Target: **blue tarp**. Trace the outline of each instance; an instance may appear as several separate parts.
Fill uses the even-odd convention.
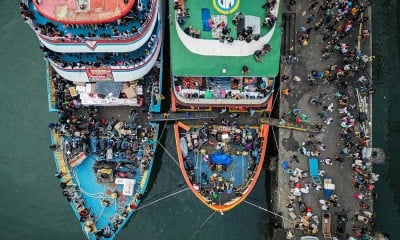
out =
[[[314,158],[310,158],[309,161],[309,165],[310,175],[313,176],[319,176],[318,161],[318,159]]]
[[[230,164],[233,160],[229,155],[223,153],[217,152],[218,153],[213,153],[211,156],[211,162],[215,164],[226,166]]]
[[[290,167],[287,161],[283,161],[282,160],[281,165],[284,169],[284,170],[288,170]]]
[[[309,167],[310,175],[314,183],[321,184],[320,176],[319,176],[318,159],[316,158],[310,158],[309,161]]]
[[[201,10],[202,22],[203,27],[203,31],[211,31],[211,28],[208,22],[209,19],[211,18],[210,9],[206,8],[202,8]]]

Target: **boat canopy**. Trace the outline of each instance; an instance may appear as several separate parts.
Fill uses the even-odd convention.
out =
[[[121,90],[122,83],[120,82],[97,82],[95,86],[96,93],[103,94],[101,95],[110,96],[119,97]]]

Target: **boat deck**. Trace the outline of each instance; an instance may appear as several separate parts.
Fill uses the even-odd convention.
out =
[[[118,109],[97,111],[93,109],[88,113],[83,109],[77,110],[71,119],[78,117],[80,124],[59,123],[52,126],[52,138],[55,145],[55,156],[59,172],[62,178],[62,182],[66,184],[63,194],[70,202],[76,216],[80,219],[82,227],[90,239],[95,239],[95,232],[110,228],[113,234],[119,231],[133,213],[141,199],[140,195],[143,194],[148,180],[148,173],[151,169],[153,164],[153,157],[157,140],[158,125],[149,124],[143,116],[119,122],[114,118],[108,118],[111,113],[113,117],[116,112],[123,113]],[[66,117],[61,115],[60,122]],[[89,123],[94,120],[94,125]]]
[[[187,77],[177,77],[174,81],[174,93],[177,99],[182,103],[195,104],[200,104],[205,103],[211,105],[221,104],[240,105],[251,105],[249,104],[259,105],[266,104],[266,100],[273,93],[274,79],[252,77],[220,77],[216,78],[204,77],[197,77],[193,78]]]
[[[188,9],[188,16],[185,20],[185,23],[180,25],[182,29],[191,26],[195,29],[201,30],[200,39],[215,39],[216,34],[214,29],[208,31],[203,26],[203,19],[204,17],[202,11],[207,10],[210,12],[210,16],[215,20],[214,24],[218,23],[219,18],[225,22],[231,30],[230,36],[231,35],[236,37],[241,26],[236,27],[231,23],[236,13],[243,12],[245,15],[259,17],[259,22],[252,24],[255,25],[259,25],[256,31],[259,31],[259,35],[265,35],[273,28],[269,26],[262,27],[262,23],[266,15],[266,9],[261,7],[266,1],[255,0],[253,1],[234,1],[237,6],[236,8],[231,8],[235,11],[225,12],[221,12],[219,7],[214,4],[221,1],[212,0],[210,1],[180,1],[184,3],[184,8]],[[205,21],[210,19],[204,19]]]
[[[268,42],[253,40],[249,42],[237,40],[237,27],[231,22],[236,13],[242,12],[247,16],[259,17],[260,30],[259,34],[261,38],[269,33],[272,28],[268,26],[263,26],[262,23],[266,15],[266,11],[262,6],[266,1],[256,1],[240,1],[234,11],[224,14],[218,11],[213,5],[213,1],[184,1],[185,8],[189,10],[189,15],[183,24],[179,24],[174,17],[177,14],[172,0],[169,6],[171,18],[170,20],[171,60],[172,71],[175,76],[189,76],[193,77],[206,76],[243,76],[242,69],[243,66],[248,66],[250,72],[246,75],[253,76],[264,76],[275,77],[278,73],[279,68],[280,48],[281,29],[275,26],[273,34]],[[234,39],[233,44],[226,42],[222,43],[213,34],[213,30],[207,31],[203,30],[204,15],[202,15],[202,9],[208,9],[211,17],[216,16],[226,17],[226,26],[232,30],[230,34]],[[253,54],[254,50],[243,56],[243,53],[255,45],[261,45],[269,43],[273,50],[261,57],[264,62],[257,62]],[[186,30],[191,27],[192,31],[199,32],[200,36],[194,36],[188,39],[182,40],[180,32]],[[190,51],[187,46],[197,50],[205,48],[208,55]],[[278,27],[282,19],[278,13],[278,18],[275,24]],[[221,49],[226,49],[225,53],[220,53]],[[234,56],[232,52],[239,54]],[[191,64],[187,64],[189,58]],[[206,40],[210,44],[205,44]]]
[[[177,140],[181,169],[188,184],[200,199],[206,204],[216,205],[216,209],[226,211],[238,204],[245,193],[251,191],[250,185],[255,183],[252,181],[257,178],[260,168],[259,164],[264,160],[260,153],[265,146],[265,142],[262,138],[263,130],[257,127],[236,127],[216,125],[209,126],[205,124],[201,126],[194,126],[177,123],[175,132]]]
[[[68,1],[62,0],[38,0],[33,2],[37,10],[44,16],[51,20],[68,24],[81,24],[102,23],[116,20],[120,18],[130,11],[130,10],[135,4],[135,0],[121,1],[123,0],[109,0],[105,1],[101,0],[72,0]]]
[[[90,206],[92,212],[99,214],[95,217],[97,220],[97,227],[100,229],[108,225],[112,219],[116,220],[116,212],[122,215],[126,207],[125,205],[130,204],[134,199],[135,195],[127,196],[120,194],[118,198],[112,200],[112,193],[118,192],[123,193],[123,185],[111,183],[111,184],[98,183],[96,180],[96,173],[93,167],[98,156],[94,155],[90,155],[85,159],[81,165],[76,168],[75,174],[75,178],[82,193],[83,198],[87,206]],[[138,169],[131,169],[135,176],[133,179],[136,183],[140,183],[141,178]],[[135,183],[133,191],[134,193],[140,192],[140,185]],[[110,203],[109,207],[104,207],[102,203],[103,199],[108,199]],[[114,159],[115,162],[121,161],[121,159]]]
[[[60,53],[49,51],[47,51],[47,57],[52,60],[62,68],[67,68],[71,69],[75,68],[79,69],[82,67],[102,67],[104,66],[109,67],[118,66],[130,68],[135,67],[142,65],[146,58],[152,54],[156,50],[158,35],[161,31],[161,26],[159,21],[156,26],[153,30],[152,35],[149,40],[138,49],[132,52],[124,53]]]
[[[152,6],[148,6],[147,1],[143,4],[144,11],[139,12],[132,10],[122,17],[123,21],[110,21],[101,26],[101,22],[96,22],[95,24],[87,25],[63,24],[64,23],[54,21],[50,22],[46,15],[43,16],[40,12],[34,10],[35,4],[31,1],[29,1],[28,6],[33,13],[33,20],[35,27],[36,25],[42,34],[52,37],[66,37],[71,40],[76,40],[86,38],[102,38],[104,39],[114,37],[125,37],[132,36],[139,34],[139,30],[144,26],[146,19],[150,19],[148,12],[150,11]],[[113,28],[118,30],[118,32],[113,32]],[[123,33],[127,31],[129,35]]]

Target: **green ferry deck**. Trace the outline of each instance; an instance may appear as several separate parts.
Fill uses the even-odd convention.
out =
[[[262,0],[249,1],[229,0],[196,1],[192,0],[175,0],[169,2],[169,14],[171,54],[171,64],[173,92],[172,97],[172,111],[204,110],[212,108],[224,108],[228,107],[245,111],[250,108],[267,110],[268,103],[272,98],[275,79],[279,72],[281,37],[282,33],[280,28],[281,20],[281,0],[265,8],[266,2]],[[264,24],[267,16],[274,19],[273,23]]]
[[[183,24],[179,24],[176,20],[176,11],[174,8],[174,1],[169,1],[170,27],[171,57],[172,75],[177,76],[200,77],[214,77],[243,76],[242,71],[242,66],[247,66],[250,71],[247,76],[270,77],[276,77],[279,71],[280,54],[281,34],[280,24],[281,22],[281,1],[277,1],[278,7],[277,16],[277,20],[274,27],[264,26],[263,22],[266,15],[266,9],[261,6],[265,4],[265,0],[244,1],[237,0],[231,1],[233,5],[230,10],[224,11],[218,7],[218,2],[224,2],[219,0],[206,1],[184,0],[180,0],[179,2],[188,15]],[[253,40],[249,43],[242,41],[245,47],[250,47],[260,41],[262,37],[269,33],[270,31],[274,31],[270,41],[262,44],[270,44],[272,50],[262,57],[263,62],[256,62],[253,52],[245,56],[230,56],[230,51],[227,51],[225,55],[203,55],[191,52],[180,38],[178,31],[180,27],[183,30],[189,27],[197,34],[198,39],[205,40],[215,40],[214,49],[210,51],[216,50],[224,45],[231,44],[226,42],[222,43],[213,35],[212,31],[203,31],[203,25],[204,17],[202,14],[202,9],[209,9],[209,15],[226,16],[226,24],[231,30],[230,35],[234,37],[234,41],[240,41],[236,39],[237,31],[232,21],[236,14],[240,12],[247,16],[259,17],[260,40]],[[231,51],[238,51],[234,46]]]

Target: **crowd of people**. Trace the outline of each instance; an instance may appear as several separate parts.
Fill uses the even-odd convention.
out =
[[[372,80],[366,71],[369,63],[374,57],[362,52],[357,46],[357,39],[361,45],[369,38],[368,17],[364,15],[371,1],[357,0],[311,0],[304,23],[297,33],[298,41],[302,51],[307,51],[310,40],[322,44],[320,63],[330,62],[327,67],[317,70],[317,66],[306,74],[310,89],[326,85],[331,85],[335,87],[335,92],[321,92],[310,97],[306,108],[311,107],[317,114],[318,123],[317,130],[322,131],[338,128],[339,140],[336,146],[330,146],[313,134],[308,135],[299,149],[300,154],[307,158],[314,157],[318,158],[323,170],[319,169],[318,175],[322,178],[329,176],[336,177],[331,175],[336,167],[343,168],[349,166],[352,177],[354,203],[347,202],[346,197],[339,197],[342,193],[329,194],[325,199],[320,199],[318,203],[304,202],[305,194],[318,194],[314,191],[326,190],[326,185],[313,180],[309,178],[310,173],[299,167],[301,162],[297,155],[293,155],[290,162],[293,167],[285,165],[285,169],[289,176],[289,186],[291,190],[286,207],[289,214],[295,222],[295,229],[302,231],[304,235],[316,234],[321,223],[319,216],[314,213],[317,207],[321,213],[339,213],[342,205],[350,206],[355,205],[360,209],[346,209],[339,219],[344,225],[337,225],[336,230],[332,231],[332,236],[338,239],[350,235],[345,224],[352,224],[352,236],[358,239],[372,235],[374,223],[371,204],[378,195],[375,191],[375,183],[380,177],[372,171],[370,147],[371,141],[367,124],[368,114],[364,109],[359,107],[359,98],[368,103],[369,96],[374,93],[372,86]],[[290,111],[292,119],[284,118],[288,121],[295,119],[308,120],[302,116],[301,109]],[[294,86],[301,83],[301,74],[292,76]],[[331,155],[338,146],[339,151],[330,156],[326,154],[328,148]],[[359,38],[352,37],[358,35],[358,25],[362,29]],[[284,82],[290,81],[291,76],[284,76]],[[299,205],[299,211],[292,206]],[[291,1],[290,5],[295,5],[296,1]]]
[[[277,19],[277,13],[276,4],[276,0],[266,0],[266,1],[262,6],[262,8],[266,9],[266,16],[262,25],[272,27],[275,23]]]
[[[192,98],[199,99],[197,98],[214,99],[233,99],[237,100],[242,99],[258,99],[266,97],[271,93],[272,87],[268,79],[252,77],[236,78],[238,77],[226,78],[221,78],[207,77],[203,79],[205,83],[201,85],[197,84],[189,84],[184,81],[189,78],[176,78],[175,84],[175,88],[178,93],[182,96],[186,98]]]
[[[50,146],[53,151],[61,151],[67,164],[76,156],[83,151],[87,156],[95,154],[98,159],[90,171],[103,167],[111,168],[114,174],[120,177],[132,178],[148,167],[154,155],[156,130],[148,121],[145,114],[148,110],[150,99],[146,97],[146,103],[139,109],[133,108],[126,119],[122,121],[114,117],[105,117],[110,114],[102,113],[95,107],[85,107],[80,104],[79,96],[71,96],[69,89],[75,85],[55,74],[52,80],[55,87],[54,95],[56,100],[55,107],[58,111],[59,118],[57,122],[49,124],[49,128],[56,133],[63,136],[64,141]],[[76,209],[87,232],[93,232],[98,239],[112,235],[127,216],[131,210],[136,208],[135,201],[140,199],[140,193],[133,196],[132,204],[128,207],[122,205],[122,210],[118,210],[109,225],[95,231],[96,222],[100,217],[87,206],[85,200],[89,195],[80,189],[79,179],[63,179],[60,185],[66,198]],[[118,197],[120,193],[116,191],[114,195],[103,197],[101,204],[105,207],[119,203]],[[157,81],[158,77],[152,75],[148,77],[151,81]],[[59,171],[56,176],[61,178],[67,173]],[[107,152],[112,149],[112,155],[107,157]],[[70,165],[71,175],[74,169]],[[115,204],[112,196],[117,198]]]
[[[146,8],[145,6],[139,7],[135,5],[126,15],[119,19],[110,23],[88,24],[64,24],[45,21],[44,17],[35,16],[32,10],[29,9],[29,4],[22,2],[20,3],[21,15],[25,21],[32,20],[33,28],[43,35],[50,37],[54,37],[63,42],[80,42],[86,39],[128,39],[134,37],[140,33],[140,29],[144,28],[151,18],[152,10],[155,1],[151,0],[147,0]]]
[[[236,37],[231,35],[232,29],[225,20],[217,23],[211,18],[208,21],[209,26],[214,32],[218,32],[218,40],[223,43],[226,42],[231,44],[234,40],[245,41],[249,43],[253,40],[258,40],[261,36],[258,34],[254,34],[254,27],[250,26],[244,27],[245,15],[241,12],[236,12],[232,20],[232,24],[236,32]],[[262,25],[265,26],[271,27],[276,23],[277,17],[276,0],[267,0],[261,7],[266,10],[266,17]],[[181,6],[177,0],[174,0],[174,8],[176,11],[176,18],[179,25],[184,25],[189,17],[188,9],[184,8],[184,6]],[[202,32],[191,25],[184,27],[184,32],[194,38],[199,38]],[[261,55],[257,53],[258,59]]]
[[[136,68],[144,64],[153,51],[155,51],[155,47],[157,44],[157,35],[152,35],[148,41],[144,46],[140,55],[137,51],[129,53],[95,53],[97,54],[89,53],[59,53],[51,51],[44,46],[41,46],[41,48],[46,54],[45,56],[53,61],[62,68],[75,68],[96,67],[109,66],[114,67],[116,66],[130,68]]]

